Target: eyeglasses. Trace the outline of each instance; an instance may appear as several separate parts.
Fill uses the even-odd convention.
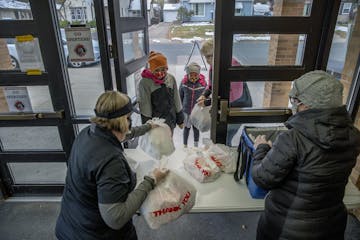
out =
[[[301,102],[298,98],[290,97],[289,96],[290,103],[293,104],[301,104]]]

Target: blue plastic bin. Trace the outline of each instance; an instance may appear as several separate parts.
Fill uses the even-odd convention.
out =
[[[275,141],[278,134],[287,130],[287,128],[283,127],[244,127],[240,139],[240,143],[238,148],[239,154],[238,162],[237,166],[237,170],[234,175],[235,180],[238,181],[244,176],[250,194],[252,198],[259,199],[263,199],[268,191],[256,185],[251,175],[251,171],[253,164],[254,143],[250,136],[251,134],[255,138],[259,135],[265,135],[267,140]]]

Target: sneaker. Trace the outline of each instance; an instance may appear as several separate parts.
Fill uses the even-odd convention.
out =
[[[194,142],[194,147],[198,147],[199,143],[200,142]]]
[[[186,148],[187,148],[187,145],[184,144],[183,147]]]

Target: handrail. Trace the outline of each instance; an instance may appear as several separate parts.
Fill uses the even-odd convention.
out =
[[[13,120],[17,121],[24,120],[29,120],[48,119],[63,119],[64,117],[64,110],[59,110],[61,111],[50,112],[30,113],[0,113],[0,121],[6,121]]]

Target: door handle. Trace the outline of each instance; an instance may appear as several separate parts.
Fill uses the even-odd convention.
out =
[[[222,100],[224,99],[220,100],[220,106],[219,115],[220,113],[219,121],[222,122],[226,122],[227,120],[228,113],[229,111],[228,104],[228,100]]]
[[[64,110],[58,110],[60,111],[51,112],[31,113],[13,113],[7,114],[9,113],[1,113],[0,116],[0,121],[18,120],[29,120],[48,119],[63,119],[64,117]]]

